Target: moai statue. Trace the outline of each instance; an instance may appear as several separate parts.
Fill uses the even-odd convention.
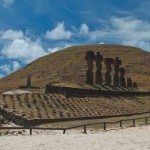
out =
[[[133,88],[137,88],[137,83],[135,82],[133,82]]]
[[[110,86],[112,82],[111,73],[112,67],[111,66],[113,63],[113,59],[111,58],[106,58],[105,57],[104,62],[106,66],[105,80],[105,85],[109,85]]]
[[[126,87],[126,83],[124,75],[125,75],[125,69],[124,68],[120,68],[120,86],[125,87]]]
[[[115,73],[114,74],[114,78],[113,85],[115,86],[119,86],[119,66],[121,65],[121,61],[118,57],[114,57],[116,58],[113,60],[114,69]]]
[[[101,72],[102,68],[102,64],[101,64],[103,60],[103,56],[99,54],[101,53],[99,52],[97,52],[95,56],[96,67],[97,69],[95,75],[95,83],[101,85],[102,85],[102,73]]]
[[[95,56],[93,51],[90,50],[86,52],[85,59],[87,61],[87,65],[88,69],[86,72],[86,84],[93,84],[93,65],[94,67],[93,61],[95,60]]]
[[[130,77],[128,78],[127,79],[127,87],[132,87],[133,85],[132,86],[132,81]]]
[[[31,85],[31,77],[29,75],[27,78],[27,87],[29,88]]]

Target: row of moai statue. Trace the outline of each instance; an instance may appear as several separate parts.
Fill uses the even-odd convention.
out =
[[[86,84],[93,84],[93,76],[94,60],[96,64],[95,81],[95,83],[101,85],[103,84],[102,71],[102,62],[103,60],[106,66],[105,81],[105,85],[112,85],[112,78],[111,73],[112,69],[112,65],[114,66],[114,70],[113,83],[114,86],[130,87],[134,87],[137,88],[137,84],[136,82],[132,82],[131,77],[127,78],[127,82],[125,79],[125,69],[122,67],[120,67],[122,63],[120,59],[117,57],[114,58],[116,59],[110,58],[103,58],[99,51],[98,53],[97,51],[96,56],[93,51],[90,50],[86,52],[85,59],[87,61],[87,65],[88,69],[86,73]]]

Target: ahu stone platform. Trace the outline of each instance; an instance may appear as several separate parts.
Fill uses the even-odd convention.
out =
[[[19,124],[25,126],[35,125],[45,123],[61,121],[77,120],[88,119],[111,117],[125,115],[129,115],[150,112],[150,95],[130,96],[123,96],[117,95],[119,96],[108,95],[92,97],[88,96],[89,97],[81,97],[71,96],[67,97],[62,94],[54,93],[45,94],[35,93],[30,94],[6,95],[0,95],[0,114],[16,124]]]

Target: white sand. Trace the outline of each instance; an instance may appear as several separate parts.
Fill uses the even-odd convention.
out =
[[[62,131],[54,132],[54,131],[37,134],[34,132],[32,136],[28,135],[22,136],[1,136],[0,139],[0,150],[150,150],[150,126],[144,126],[140,127],[134,127],[130,128],[113,130],[105,131],[99,131],[95,133],[91,132],[88,129],[88,134],[84,134],[80,131],[74,130],[68,131],[63,136]]]
[[[16,90],[8,91],[2,94],[8,95],[21,94],[28,94],[32,92],[24,90],[17,89]]]

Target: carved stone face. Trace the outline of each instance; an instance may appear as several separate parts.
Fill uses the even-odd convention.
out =
[[[118,66],[121,65],[121,60],[117,57],[115,57],[115,59],[113,61],[114,66]]]
[[[88,51],[87,51],[85,56],[85,60],[91,59],[94,60],[95,58],[94,52],[90,50]]]

